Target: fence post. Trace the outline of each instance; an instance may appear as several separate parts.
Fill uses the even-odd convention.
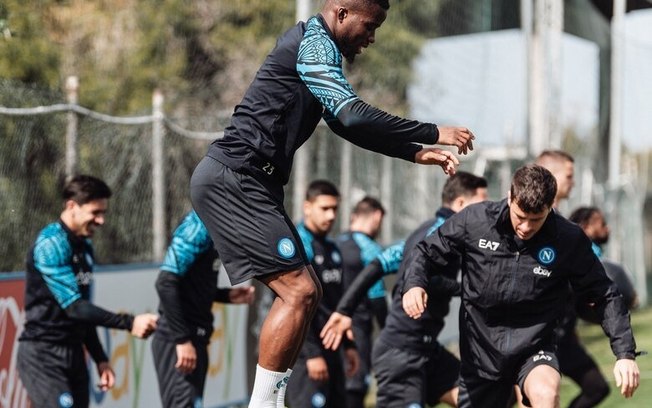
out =
[[[75,174],[77,165],[77,134],[78,120],[77,113],[71,110],[67,114],[67,124],[65,142],[65,171],[66,177],[70,177]],[[75,105],[78,103],[78,99],[79,81],[77,76],[70,76],[66,78],[65,88],[68,104]]]
[[[152,230],[153,234],[152,249],[153,258],[155,262],[159,262],[163,260],[166,236],[165,225],[166,216],[165,211],[166,204],[163,163],[164,159],[164,127],[163,122],[164,116],[163,109],[164,97],[161,91],[157,89],[154,91],[152,99],[153,107],[152,150]]]

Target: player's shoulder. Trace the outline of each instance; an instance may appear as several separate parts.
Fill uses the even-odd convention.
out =
[[[305,31],[299,49],[299,60],[307,62],[312,61],[334,63],[341,63],[341,55],[335,43],[324,26],[323,20],[319,16],[314,16],[307,21]]]
[[[67,232],[59,222],[48,225],[41,230],[34,245],[34,257],[38,260],[45,261],[62,258],[71,252],[71,247]]]

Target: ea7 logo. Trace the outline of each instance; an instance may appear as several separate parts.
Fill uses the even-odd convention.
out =
[[[479,248],[485,249],[489,249],[493,251],[496,251],[500,244],[497,242],[495,242],[483,239],[479,239]]]
[[[536,361],[543,360],[550,361],[552,360],[552,356],[546,354],[542,351],[539,351],[538,354],[533,357],[533,362],[538,362]]]

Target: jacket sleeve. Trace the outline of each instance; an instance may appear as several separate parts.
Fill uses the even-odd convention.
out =
[[[92,325],[125,330],[130,331],[133,325],[134,316],[130,314],[117,313],[113,313],[104,309],[94,305],[86,300],[79,298],[64,309],[67,315],[72,319]]]
[[[155,285],[160,300],[160,304],[167,321],[169,324],[173,339],[178,345],[187,341],[191,338],[190,331],[184,317],[179,288],[181,277],[174,273],[161,270]]]
[[[420,287],[428,291],[428,285],[433,276],[438,276],[436,286],[442,288],[445,292],[457,290],[448,277],[444,277],[442,271],[446,268],[456,267],[457,261],[462,255],[466,225],[467,211],[463,210],[450,218],[434,232],[416,245],[407,255],[401,268],[405,268],[405,282],[402,289],[403,294],[413,287]]]
[[[636,346],[630,322],[630,316],[622,296],[615,285],[607,276],[603,266],[595,254],[591,251],[590,242],[586,236],[581,235],[574,251],[574,257],[575,263],[571,269],[570,283],[580,302],[591,303],[605,333],[609,338],[613,354],[619,359],[635,359]]]
[[[381,266],[380,261],[376,259],[363,268],[354,280],[349,288],[345,291],[343,296],[338,303],[336,310],[337,312],[351,317],[359,304],[365,299],[367,292],[377,281],[383,277],[383,270]]]
[[[87,327],[86,335],[84,339],[84,344],[87,350],[96,364],[109,361],[108,357],[107,357],[99,340],[95,325]]]
[[[392,156],[414,161],[414,154],[422,148],[414,143],[435,144],[439,135],[436,125],[397,117],[375,108],[360,100],[345,77],[342,68],[342,56],[333,40],[323,31],[316,26],[308,27],[297,54],[296,71],[303,82],[324,108],[323,118],[334,132],[355,144],[366,149]]]
[[[217,288],[214,299],[215,302],[226,303],[231,303],[230,300],[229,293],[230,295],[230,289],[228,288]]]

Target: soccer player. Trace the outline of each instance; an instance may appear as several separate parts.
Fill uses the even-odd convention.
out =
[[[342,255],[342,263],[344,288],[348,288],[363,268],[382,252],[382,246],[375,241],[380,230],[385,211],[380,201],[372,197],[365,197],[353,207],[350,220],[349,230],[338,237],[336,242]],[[360,302],[352,317],[355,341],[360,359],[360,367],[356,374],[346,380],[346,407],[351,408],[363,408],[370,381],[370,373],[372,342],[371,337],[373,329],[373,317],[375,317],[379,327],[383,328],[387,314],[387,302],[385,298],[385,287],[382,279],[378,279],[368,291],[364,301]]]
[[[134,315],[121,313],[116,314],[96,306],[90,302],[90,294],[93,277],[94,253],[90,239],[97,228],[104,224],[111,191],[103,181],[92,176],[78,175],[66,183],[63,189],[64,208],[58,221],[48,225],[41,230],[27,257],[25,291],[25,327],[19,339],[17,366],[20,377],[34,407],[87,407],[89,403],[89,379],[84,350],[88,352],[96,364],[99,377],[99,388],[103,391],[113,388],[115,376],[97,335],[96,326],[126,330],[136,337],[145,338],[156,328],[157,315],[151,314]]]
[[[162,403],[165,408],[203,406],[203,394],[208,366],[208,346],[213,330],[213,317],[212,308],[213,302],[246,304],[254,302],[254,287],[241,287],[226,289],[217,289],[218,275],[218,256],[207,230],[194,211],[190,211],[184,218],[175,231],[165,256],[156,284],[156,289],[160,299],[158,327],[152,341],[152,350]]]
[[[208,229],[232,283],[236,284],[251,278],[257,278],[277,295],[260,331],[259,356],[250,407],[271,407],[276,404],[280,386],[287,381],[287,370],[294,365],[321,293],[317,279],[298,247],[299,238],[283,206],[283,187],[288,181],[295,152],[311,135],[322,117],[336,134],[366,149],[421,164],[440,165],[446,174],[453,174],[459,161],[451,152],[421,145],[435,144],[456,146],[460,155],[473,148],[474,135],[467,129],[460,127],[443,127],[392,116],[367,104],[357,96],[343,74],[342,59],[351,61],[375,40],[375,32],[385,20],[389,6],[388,0],[325,0],[322,11],[305,22],[300,22],[281,36],[259,70],[241,102],[236,107],[222,138],[213,142],[206,156],[197,166],[191,180],[191,195],[194,208]]]
[[[523,402],[525,406],[546,407],[559,406],[559,364],[555,350],[557,321],[564,312],[569,282],[580,302],[592,304],[611,343],[611,348],[617,359],[614,369],[617,384],[626,398],[631,397],[639,385],[639,370],[635,361],[635,344],[627,310],[617,289],[606,276],[602,265],[591,249],[590,241],[579,227],[551,210],[556,192],[556,180],[549,171],[539,165],[525,165],[514,173],[508,199],[498,202],[486,202],[468,207],[452,217],[433,234],[419,243],[406,260],[406,282],[404,286],[403,307],[407,314],[416,319],[423,314],[429,301],[426,289],[431,276],[440,274],[450,262],[462,258],[462,304],[460,313],[460,346],[461,362],[458,407],[503,407],[509,401],[514,383],[523,391]]]
[[[345,370],[340,350],[329,350],[323,347],[319,337],[319,332],[334,309],[343,292],[342,269],[342,257],[335,243],[327,237],[335,222],[339,203],[339,192],[333,184],[324,180],[316,180],[309,185],[303,207],[304,219],[297,227],[307,258],[312,264],[323,290],[323,295],[317,311],[310,324],[307,336],[293,369],[294,379],[287,387],[287,399],[290,407],[344,407],[346,402],[345,383],[345,375],[350,376],[357,371],[359,362],[355,344],[349,341],[343,345],[347,366]]]
[[[442,207],[437,210],[435,217],[423,223],[403,242],[390,246],[364,269],[346,291],[321,333],[327,347],[337,347],[344,332],[351,328],[351,315],[357,304],[361,301],[366,290],[384,275],[398,273],[397,282],[393,291],[393,298],[386,324],[374,345],[372,367],[378,383],[377,407],[399,407],[436,405],[439,401],[455,407],[457,400],[457,386],[459,371],[459,361],[436,340],[444,325],[444,318],[448,314],[450,301],[453,295],[459,295],[459,285],[456,280],[459,270],[459,262],[452,262],[442,273],[445,279],[433,279],[428,286],[428,294],[432,300],[423,316],[419,320],[410,319],[401,306],[402,287],[405,279],[404,268],[398,269],[405,255],[423,238],[432,234],[451,216],[467,206],[487,199],[487,181],[483,178],[464,172],[458,172],[447,180],[442,191]]]

